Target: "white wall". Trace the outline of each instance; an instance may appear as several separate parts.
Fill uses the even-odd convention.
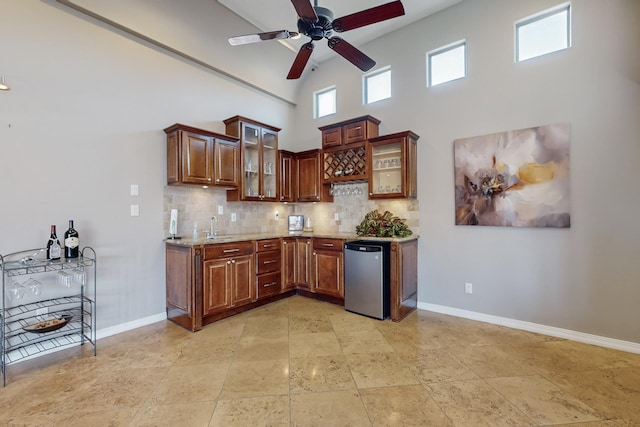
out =
[[[322,125],[368,113],[382,120],[381,132],[388,133],[409,129],[422,136],[418,143],[420,219],[419,270],[419,301],[547,325],[640,343],[637,312],[640,299],[640,263],[636,254],[640,236],[640,227],[637,217],[640,207],[640,139],[640,33],[638,22],[640,3],[632,0],[579,0],[573,2],[573,48],[518,64],[513,61],[513,21],[560,3],[548,0],[486,0],[464,2],[362,47],[381,66],[392,65],[393,98],[366,107],[361,104],[361,73],[340,57],[323,63],[316,72],[310,74],[301,89],[295,114],[296,139],[310,148],[316,146],[320,133],[308,131]],[[548,229],[454,226],[453,139],[553,123],[570,121],[572,128],[571,155],[571,186],[572,224],[570,229]],[[432,88],[425,87],[425,52],[462,39],[468,40],[468,78]],[[336,84],[339,112],[333,117],[312,120],[312,91]],[[464,295],[464,282],[473,282],[474,295]]]
[[[285,128],[292,110],[288,104],[249,89],[126,37],[54,3],[0,0],[2,9],[0,73],[13,88],[8,92],[0,92],[0,254],[45,246],[51,224],[57,224],[59,237],[67,229],[67,219],[74,219],[82,244],[94,247],[98,255],[98,330],[162,313],[165,309],[165,272],[163,239],[166,227],[163,215],[163,187],[166,180],[165,127],[177,122],[219,131],[224,129],[222,119],[239,114]],[[129,217],[129,206],[132,202],[140,205],[140,217]],[[129,197],[129,184],[140,185],[140,197]]]

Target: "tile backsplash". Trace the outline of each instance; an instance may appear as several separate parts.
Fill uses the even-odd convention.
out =
[[[365,214],[375,209],[382,211],[388,210],[399,217],[404,218],[414,234],[419,234],[419,223],[418,200],[410,199],[402,199],[386,201],[369,200],[367,182],[341,184],[336,188],[353,190],[350,195],[334,196],[334,203],[305,203],[287,204],[275,202],[226,202],[226,190],[215,188],[205,188],[186,186],[164,186],[164,225],[163,237],[168,237],[170,209],[178,209],[178,220],[177,235],[187,238],[192,236],[194,223],[196,223],[201,237],[209,231],[211,216],[216,216],[218,233],[222,235],[266,232],[283,234],[287,232],[287,216],[291,214],[300,214],[310,219],[315,233],[346,233],[355,232],[355,228],[361,221]],[[231,213],[236,213],[236,222],[231,221]],[[222,206],[223,214],[218,214],[218,206]],[[334,220],[336,212],[340,219]],[[279,220],[274,219],[277,211]]]

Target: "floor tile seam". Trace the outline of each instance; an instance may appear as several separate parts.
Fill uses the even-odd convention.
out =
[[[518,408],[514,402],[498,389],[495,387],[488,381],[483,381],[490,387],[512,406],[524,415],[533,422],[535,426],[547,426],[567,424],[573,424],[570,422],[566,423],[562,423],[540,424],[530,416],[523,411]],[[567,393],[567,391],[558,386],[550,381],[549,381],[552,385],[558,389],[564,396],[569,398],[574,399],[590,409],[593,413],[598,414],[599,421],[607,419],[598,411],[575,396],[571,394]],[[548,381],[548,380],[540,375],[536,375],[518,376],[500,377],[496,378],[489,378],[492,379],[509,378],[532,377],[540,377]]]
[[[455,422],[449,415],[435,397],[433,391],[426,385],[421,383],[421,384],[426,391],[429,396],[436,406],[441,412],[449,421],[452,427],[457,427],[456,423]],[[463,427],[465,426],[461,426],[459,427]]]

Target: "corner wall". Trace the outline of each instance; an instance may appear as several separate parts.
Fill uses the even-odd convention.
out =
[[[382,120],[380,134],[410,129],[422,137],[418,142],[420,224],[418,301],[640,343],[637,314],[640,297],[640,264],[636,255],[640,232],[636,216],[640,210],[640,142],[640,30],[638,24],[640,4],[632,0],[585,0],[573,2],[573,47],[522,63],[513,63],[513,21],[561,3],[557,1],[532,1],[489,0],[467,1],[363,46],[363,51],[377,60],[378,66],[392,65],[392,98],[366,107],[361,104],[361,73],[339,56],[322,64],[302,85],[295,114],[295,139],[311,148],[320,137],[316,127],[368,113]],[[453,140],[461,138],[558,122],[571,122],[571,229],[546,229],[454,226]],[[430,88],[425,87],[425,58],[428,51],[462,39],[467,39],[468,78]],[[334,84],[337,88],[338,114],[318,120],[312,118],[312,92]],[[464,282],[473,282],[473,295],[464,294]]]

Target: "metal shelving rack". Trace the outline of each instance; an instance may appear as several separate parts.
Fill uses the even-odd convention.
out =
[[[89,342],[93,347],[94,357],[97,351],[96,340],[96,253],[92,247],[84,247],[79,258],[73,259],[47,260],[43,258],[46,251],[42,249],[37,249],[13,253],[4,256],[0,255],[0,270],[2,274],[2,304],[0,308],[0,346],[2,386],[6,386],[6,369],[8,365],[29,358],[35,357],[39,354]],[[43,333],[31,332],[23,328],[64,315],[72,316],[70,321],[59,329]],[[30,281],[31,290],[23,287]]]

